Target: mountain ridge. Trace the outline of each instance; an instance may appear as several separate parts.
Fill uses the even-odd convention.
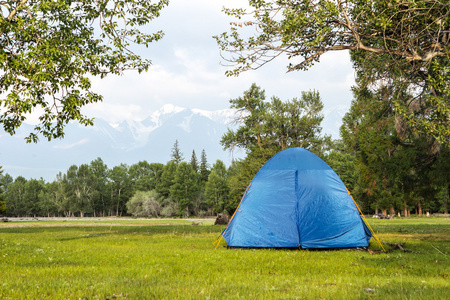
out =
[[[65,131],[65,138],[48,142],[42,141],[35,144],[25,144],[24,137],[33,130],[33,125],[24,124],[13,137],[4,132],[0,132],[0,164],[5,172],[14,177],[21,176],[28,178],[42,178],[47,181],[53,181],[59,172],[65,173],[71,165],[88,164],[99,156],[109,168],[124,163],[129,165],[142,161],[165,163],[170,160],[171,149],[178,139],[180,150],[188,162],[194,149],[199,160],[201,151],[205,150],[210,166],[218,159],[229,165],[233,158],[243,157],[243,151],[232,153],[223,150],[220,144],[220,139],[232,124],[236,112],[231,109],[226,109],[210,111],[206,110],[184,108],[170,104],[166,104],[146,118],[140,121],[126,120],[116,124],[112,124],[102,119],[95,119],[94,126],[86,127],[74,122],[68,124]],[[334,110],[328,111],[322,124],[324,128],[323,133],[331,134],[334,138],[338,137],[339,124],[346,107],[338,107]]]

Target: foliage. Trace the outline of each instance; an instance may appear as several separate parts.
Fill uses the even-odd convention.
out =
[[[228,75],[237,75],[249,69],[256,69],[282,55],[287,55],[291,62],[288,66],[288,70],[306,70],[319,60],[322,55],[331,51],[350,50],[360,58],[359,63],[366,71],[366,76],[371,78],[370,83],[374,85],[389,83],[393,88],[391,94],[398,113],[416,132],[432,135],[441,143],[450,144],[450,74],[449,70],[450,66],[450,8],[447,1],[436,0],[403,1],[355,0],[351,1],[329,0],[325,1],[295,0],[249,0],[250,10],[240,9],[225,9],[225,13],[244,22],[232,22],[231,30],[215,37],[221,50],[231,54],[224,59],[229,61],[235,69],[227,72]],[[408,99],[404,99],[402,94],[404,90],[415,91]]]
[[[1,215],[6,212],[7,206],[6,208],[6,203],[4,200],[4,179],[2,174],[3,172],[1,165],[0,167],[0,215]]]
[[[301,92],[301,99],[293,99],[289,101],[282,101],[276,97],[272,97],[271,102],[266,102],[265,91],[260,88],[256,84],[252,84],[249,90],[243,92],[245,96],[230,100],[231,108],[237,109],[237,116],[234,123],[241,125],[235,130],[229,129],[227,133],[221,138],[221,143],[225,149],[232,150],[236,147],[245,149],[247,153],[257,153],[262,159],[266,160],[278,152],[290,147],[301,147],[307,149],[319,148],[324,140],[320,137],[321,129],[320,124],[323,119],[323,115],[321,113],[323,106],[318,92],[314,91],[306,92]]]
[[[180,151],[179,146],[178,140],[176,140],[172,149],[171,158],[177,165],[184,160],[183,153]]]
[[[146,192],[142,191],[137,191],[130,200],[126,203],[127,211],[134,216],[139,217],[158,217],[161,213],[161,207],[160,203],[161,199],[160,195],[154,190]]]
[[[202,182],[206,182],[208,179],[209,173],[210,173],[209,169],[209,165],[207,161],[207,157],[206,152],[203,148],[201,155],[199,171],[200,173],[200,178]]]
[[[165,197],[168,197],[170,194],[170,187],[173,185],[174,181],[175,174],[177,167],[176,163],[175,162],[171,160],[164,166],[162,172],[160,180],[156,185],[156,191],[160,194]]]
[[[341,129],[341,135],[346,146],[355,153],[356,166],[359,176],[354,194],[365,203],[366,209],[382,209],[385,214],[390,209],[401,211],[407,216],[411,209],[416,209],[420,215],[422,209],[433,210],[436,201],[434,196],[441,186],[447,187],[450,181],[450,168],[438,167],[446,164],[448,147],[432,136],[424,133],[419,134],[405,119],[398,107],[398,103],[409,103],[413,92],[404,86],[397,85],[395,80],[381,82],[375,87],[370,76],[377,70],[382,73],[381,61],[378,65],[374,64],[375,60],[371,59],[372,67],[368,68],[368,62],[360,63],[364,58],[355,54],[351,56],[357,70],[357,84],[353,89],[355,98],[352,103],[350,111],[345,115]]]
[[[199,167],[197,157],[194,149],[192,152],[190,163],[194,171],[197,172],[199,171]]]
[[[193,299],[208,297],[212,299],[251,297],[255,299],[280,299],[300,297],[306,299],[445,299],[449,291],[448,281],[449,269],[448,255],[450,250],[449,223],[443,218],[413,218],[388,220],[368,220],[381,239],[390,242],[405,242],[408,249],[430,254],[405,253],[398,251],[386,254],[371,254],[365,251],[300,251],[261,249],[255,250],[231,250],[221,246],[214,252],[212,243],[223,230],[223,226],[212,226],[212,221],[205,220],[203,226],[191,226],[192,220],[135,220],[77,221],[0,223],[0,271],[2,278],[0,289],[0,298],[23,299],[54,298],[61,299],[110,299],[115,298],[146,299],[150,298]],[[371,250],[377,250],[376,245],[371,245]]]
[[[87,164],[73,165],[64,173],[59,173],[53,182],[18,177],[14,180],[10,175],[6,174],[0,177],[4,189],[3,198],[8,209],[4,215],[22,217],[33,216],[98,217],[130,215],[167,217],[182,216],[212,216],[218,213],[233,213],[245,193],[246,187],[264,162],[259,151],[250,152],[245,159],[233,161],[228,168],[222,161],[218,160],[210,167],[206,160],[206,154],[203,150],[203,162],[204,174],[208,174],[206,181],[202,181],[200,171],[196,172],[190,162],[182,162],[177,166],[174,161],[168,161],[166,165],[141,161],[130,166],[124,164],[108,168],[100,157]],[[337,172],[365,213],[371,213],[377,208],[386,210],[392,208],[407,215],[420,207],[423,211],[434,213],[448,211],[448,194],[446,194],[450,180],[450,156],[447,148],[441,147],[438,155],[430,153],[428,145],[413,135],[409,138],[408,147],[396,143],[397,139],[393,133],[392,118],[379,118],[380,110],[390,116],[385,107],[375,102],[366,101],[351,108],[351,115],[346,116],[344,135],[346,143],[336,142],[330,144],[330,150],[322,152],[323,159]],[[356,107],[366,114],[366,121],[358,120]],[[139,195],[151,196],[152,201],[132,200]],[[389,157],[388,153],[387,146],[393,147]]]
[[[147,48],[151,42],[161,39],[163,35],[161,31],[151,34],[142,32],[138,29],[159,16],[160,10],[169,3],[165,0],[155,2],[130,0],[123,1],[97,0],[65,1],[61,0],[17,1],[2,1],[2,17],[0,21],[0,64],[1,68],[0,85],[0,93],[5,96],[1,101],[2,110],[0,121],[5,131],[13,135],[29,114],[37,109],[40,114],[39,123],[25,140],[36,142],[41,135],[48,139],[63,137],[65,125],[73,119],[84,125],[92,125],[93,121],[81,113],[81,108],[90,103],[101,101],[102,97],[93,91],[91,85],[91,77],[96,76],[102,78],[109,74],[121,75],[126,70],[146,71],[152,63],[148,59],[143,59],[131,50],[134,45],[143,45]]]
[[[224,148],[231,151],[237,147],[245,149],[247,156],[243,160],[235,162],[235,174],[228,177],[231,196],[229,200],[234,205],[226,205],[228,211],[234,211],[247,186],[260,168],[276,153],[290,147],[302,147],[321,155],[325,144],[329,144],[329,137],[322,137],[320,124],[323,119],[321,112],[323,108],[319,93],[315,91],[301,92],[301,98],[283,101],[276,97],[272,97],[270,102],[266,101],[265,91],[253,83],[249,90],[245,91],[242,97],[230,100],[231,107],[238,112],[234,122],[240,126],[234,130],[230,129],[222,136],[221,143]]]
[[[229,193],[229,189],[227,181],[227,172],[226,167],[222,161],[217,160],[213,167],[205,186],[205,190],[206,206],[210,209],[215,213],[222,213],[225,209],[226,202]]]
[[[164,165],[160,163],[149,163],[146,161],[141,161],[136,164],[133,164],[128,170],[131,181],[134,183],[134,191],[149,191],[155,189],[157,184],[160,182],[160,178],[162,174]]]
[[[18,176],[13,183],[8,184],[7,191],[5,197],[6,206],[8,207],[7,213],[11,216],[15,216],[26,215],[26,204],[24,201],[24,191],[26,180],[23,176]]]
[[[178,205],[179,210],[179,214],[183,216],[189,216],[192,209],[193,202],[195,194],[200,189],[198,174],[193,170],[192,165],[186,162],[181,162],[178,166],[175,173],[174,177],[173,184],[170,188],[170,194],[176,201]]]
[[[356,187],[358,180],[359,175],[356,168],[355,157],[353,153],[344,148],[340,141],[337,141],[339,145],[333,148],[324,158],[326,162],[337,174],[351,193]]]

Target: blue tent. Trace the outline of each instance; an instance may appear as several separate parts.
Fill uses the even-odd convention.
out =
[[[259,171],[253,179],[233,217],[222,234],[230,247],[300,247],[304,249],[311,248],[338,248],[367,247],[372,235],[363,221],[351,196],[343,183],[333,169],[317,156],[308,150],[301,148],[290,148],[280,152],[270,159]]]

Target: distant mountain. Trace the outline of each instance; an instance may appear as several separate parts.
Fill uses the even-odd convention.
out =
[[[340,128],[342,124],[342,120],[344,116],[348,111],[349,109],[350,108],[344,105],[338,105],[324,112],[324,119],[322,122],[322,129],[323,127],[322,133],[326,134],[331,135],[333,139],[338,139],[340,136]]]
[[[64,139],[48,142],[44,140],[36,144],[25,144],[24,137],[34,129],[32,125],[24,124],[13,137],[4,132],[0,132],[0,163],[5,173],[9,173],[12,177],[23,176],[27,178],[43,178],[47,181],[53,181],[59,172],[66,172],[71,165],[88,164],[99,156],[110,168],[124,162],[129,165],[145,160],[149,162],[156,162],[165,163],[170,160],[171,148],[178,139],[180,150],[188,162],[194,149],[199,160],[203,148],[207,155],[208,163],[213,164],[218,158],[228,164],[232,161],[232,154],[223,150],[220,144],[221,137],[231,125],[234,115],[234,111],[229,109],[213,111],[208,111],[196,109],[188,109],[171,105],[166,105],[141,122],[133,121],[124,121],[118,124],[111,124],[101,119],[96,119],[93,127],[85,127],[75,123],[69,123],[65,131],[66,135]],[[338,137],[339,122],[344,108],[338,108],[325,114],[324,127],[324,133],[332,134],[334,138]],[[234,153],[235,157],[242,156],[242,152]]]
[[[65,139],[48,142],[44,140],[36,144],[25,144],[24,137],[34,129],[32,125],[24,124],[13,137],[4,132],[0,133],[0,164],[5,172],[14,177],[21,175],[27,178],[43,178],[47,181],[54,180],[58,172],[65,172],[73,164],[79,165],[84,163],[88,163],[100,156],[109,168],[124,163],[131,165],[142,160],[165,163],[170,160],[171,149],[177,139],[185,160],[189,161],[194,149],[199,160],[203,148],[211,165],[216,159],[220,159],[229,164],[231,160],[231,155],[223,150],[219,142],[221,137],[225,132],[234,115],[232,110],[207,111],[195,109],[188,109],[171,105],[166,105],[141,122],[133,121],[124,121],[118,124],[110,124],[101,119],[96,119],[93,127],[85,127],[75,123],[69,123],[65,131]]]

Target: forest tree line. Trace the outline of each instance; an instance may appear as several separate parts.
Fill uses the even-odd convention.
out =
[[[408,217],[411,213],[421,215],[422,211],[448,213],[450,173],[450,152],[447,146],[428,136],[422,136],[412,131],[398,119],[392,106],[380,104],[377,97],[383,96],[363,88],[354,90],[355,98],[351,109],[344,117],[341,132],[342,139],[333,141],[331,137],[321,134],[323,104],[317,91],[301,92],[301,98],[283,101],[274,96],[267,100],[263,89],[254,83],[241,97],[230,100],[231,106],[236,112],[236,127],[223,135],[221,143],[225,150],[244,149],[246,153],[245,158],[232,161],[230,167],[218,159],[210,165],[203,149],[199,159],[194,150],[186,160],[176,140],[171,151],[171,160],[165,164],[141,161],[130,166],[123,164],[109,168],[100,158],[79,166],[73,165],[64,173],[59,173],[53,182],[35,179],[28,180],[20,176],[14,179],[7,174],[0,175],[0,213],[9,216],[89,216],[95,217],[132,215],[142,217],[166,217],[211,216],[221,213],[232,214],[237,207],[246,188],[261,166],[276,153],[290,147],[302,147],[313,152],[323,159],[336,171],[365,213],[401,214]]]

